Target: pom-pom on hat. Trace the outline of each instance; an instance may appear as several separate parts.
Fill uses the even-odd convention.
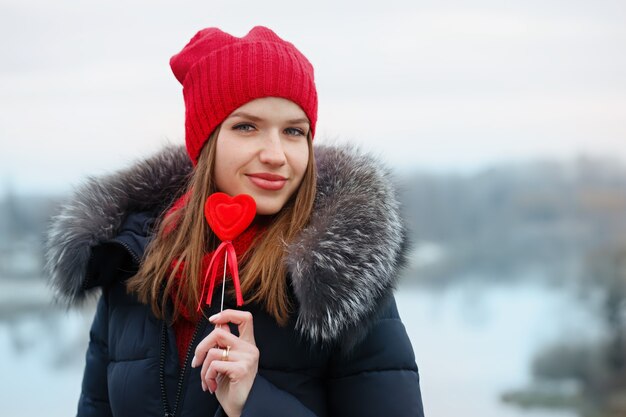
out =
[[[300,106],[310,121],[311,135],[314,136],[317,117],[317,95],[314,79],[314,69],[305,56],[296,49],[294,45],[280,38],[270,29],[257,25],[246,36],[239,38],[228,34],[217,28],[207,28],[198,32],[181,51],[170,59],[170,65],[175,76],[182,85],[186,110],[185,119],[185,135],[188,154],[195,166],[202,147],[216,127],[221,124],[226,117],[239,107],[252,100],[264,97],[279,97],[291,100]]]

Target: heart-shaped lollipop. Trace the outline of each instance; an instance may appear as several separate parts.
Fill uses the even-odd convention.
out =
[[[231,241],[247,229],[255,217],[256,211],[256,207],[255,200],[250,196],[246,194],[241,194],[233,197],[221,192],[217,192],[208,197],[204,209],[204,214],[209,225],[215,234],[223,241]]]
[[[203,294],[208,280],[209,286],[206,296],[206,303],[210,306],[218,270],[218,257],[224,254],[225,269],[228,264],[230,270],[235,290],[237,306],[243,306],[243,298],[241,293],[236,253],[232,241],[244,231],[252,222],[256,214],[256,202],[250,195],[242,194],[232,197],[224,193],[218,192],[208,197],[205,203],[204,212],[207,222],[215,234],[223,241],[214,252],[206,272],[201,293]],[[224,271],[223,281],[225,285],[226,268]],[[201,310],[202,297],[197,309]],[[222,310],[223,308],[223,297],[224,285],[222,291]]]

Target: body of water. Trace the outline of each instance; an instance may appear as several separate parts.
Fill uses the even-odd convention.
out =
[[[582,337],[581,326],[599,332],[601,328],[590,310],[574,297],[565,291],[536,284],[521,283],[498,286],[456,285],[440,292],[403,287],[396,293],[399,310],[413,344],[420,370],[423,400],[428,417],[472,416],[495,417],[575,417],[572,411],[524,410],[501,403],[499,397],[503,391],[527,386],[531,381],[529,363],[538,348],[564,337],[575,339]],[[74,415],[79,394],[86,343],[93,310],[73,311],[39,309],[14,316],[0,317],[0,356],[2,360],[0,387],[3,397],[0,403],[0,413],[14,417],[41,415],[52,417]],[[31,290],[40,300],[48,290],[42,285],[40,290]],[[594,337],[593,331],[585,330],[585,337]]]
[[[567,338],[573,342],[586,338],[600,337],[602,328],[593,311],[572,294],[561,289],[526,282],[491,286],[468,284],[455,285],[445,290],[434,292],[400,289],[396,296],[401,315],[413,344],[420,372],[423,400],[428,417],[446,417],[459,415],[489,417],[575,417],[575,412],[567,410],[523,409],[500,402],[500,396],[504,391],[528,387],[531,382],[530,363],[535,353],[543,346]]]

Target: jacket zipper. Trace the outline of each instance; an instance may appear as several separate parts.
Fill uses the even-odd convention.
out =
[[[115,240],[111,242],[120,245],[126,249],[136,263],[138,265],[139,265],[141,261],[139,257],[135,252],[135,251],[131,249],[129,245],[123,242],[116,240]]]
[[[206,324],[206,317],[204,313],[195,328],[190,345],[187,350],[183,366],[179,374],[175,399],[174,408],[171,410],[167,397],[167,393],[165,383],[165,366],[167,339],[167,327],[166,320],[162,320],[162,331],[160,347],[159,374],[161,394],[165,417],[176,417],[178,414],[180,401],[184,384],[186,378],[189,360],[192,352],[197,342],[200,331]],[[112,243],[122,246],[131,256],[138,266],[141,261],[138,255],[126,243],[115,240]]]
[[[186,353],[183,366],[179,374],[174,405],[173,409],[171,408],[167,398],[167,393],[165,383],[165,366],[167,339],[167,325],[165,320],[162,321],[162,330],[160,348],[159,373],[161,395],[164,412],[164,417],[174,417],[178,415],[181,396],[184,384],[187,374],[189,360],[192,352],[197,341],[200,330],[206,326],[206,319],[204,313],[196,326],[189,346]]]

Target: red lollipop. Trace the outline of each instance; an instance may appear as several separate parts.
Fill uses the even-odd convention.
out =
[[[210,272],[211,276],[206,302],[210,306],[212,298],[219,263],[216,261],[223,252],[225,257],[225,265],[229,266],[235,289],[237,301],[237,306],[243,306],[243,301],[240,286],[236,253],[232,241],[244,231],[252,222],[256,214],[256,204],[254,199],[245,193],[232,197],[224,193],[219,192],[213,194],[207,198],[204,209],[206,220],[213,231],[222,241],[214,253],[209,264],[204,280],[202,291],[202,295]],[[201,310],[202,298],[197,308]]]
[[[252,222],[256,213],[256,204],[254,199],[250,196],[246,194],[240,194],[234,197],[231,197],[224,193],[218,192],[209,196],[205,204],[204,212],[207,222],[215,234],[223,241],[231,241],[241,234]]]

